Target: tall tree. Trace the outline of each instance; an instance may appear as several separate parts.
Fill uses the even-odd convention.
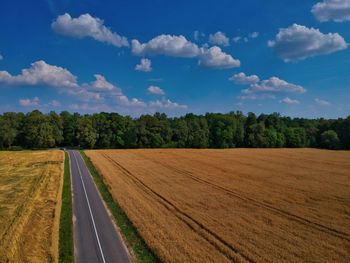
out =
[[[79,118],[77,122],[77,128],[76,135],[78,146],[85,148],[94,148],[96,142],[98,138],[98,135],[95,130],[92,124],[92,119],[88,116],[84,116],[80,118]]]

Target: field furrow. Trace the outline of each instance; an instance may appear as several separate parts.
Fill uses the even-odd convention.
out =
[[[238,249],[234,247],[203,224],[184,212],[178,207],[170,201],[160,194],[155,191],[141,180],[135,176],[128,170],[120,164],[106,155],[102,155],[107,159],[114,165],[128,175],[135,183],[135,184],[143,189],[147,192],[150,192],[156,200],[164,205],[164,207],[170,211],[177,217],[189,226],[192,230],[197,232],[201,236],[227,257],[231,260],[237,260],[241,257],[247,261],[248,262],[255,262],[244,254]],[[240,257],[239,257],[234,254],[238,254]]]
[[[58,262],[58,236],[59,202],[63,168],[63,152],[59,151],[38,151],[36,152],[0,152],[0,186],[2,190],[0,193],[0,262]]]
[[[138,229],[149,246],[166,262],[274,262],[278,261],[309,262],[346,262],[350,260],[350,173],[346,172],[350,164],[350,153],[301,149],[260,150],[252,149],[222,150],[163,150],[115,150],[87,151],[87,154],[101,173],[112,194]],[[333,161],[335,165],[330,173],[330,165]],[[303,162],[304,158],[311,161]],[[326,162],[324,167],[322,161]]]

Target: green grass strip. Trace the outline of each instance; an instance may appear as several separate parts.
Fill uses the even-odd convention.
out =
[[[136,258],[136,262],[141,263],[161,262],[157,255],[151,251],[139,233],[136,228],[121,208],[116,200],[114,200],[105,183],[104,182],[102,177],[95,167],[92,163],[90,159],[84,152],[85,151],[80,151],[85,162],[98,188],[101,195],[108,207],[121,231],[122,234],[127,243],[127,246],[132,249],[133,253]]]
[[[66,151],[65,153],[64,174],[64,180],[62,194],[62,202],[60,223],[59,238],[59,263],[70,263],[74,262],[73,234],[72,217],[72,204],[71,183],[70,168],[69,157]]]

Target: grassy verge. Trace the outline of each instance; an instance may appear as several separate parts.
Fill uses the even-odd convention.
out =
[[[70,171],[69,156],[65,151],[64,177],[63,189],[62,194],[62,202],[60,223],[59,240],[59,263],[69,263],[74,262],[73,243],[73,237],[72,214],[72,205],[71,182]]]
[[[138,232],[136,228],[132,223],[116,201],[115,202],[113,198],[104,182],[102,177],[96,169],[92,163],[89,157],[87,157],[84,151],[80,151],[85,162],[103,198],[114,218],[121,231],[122,234],[127,243],[127,246],[132,249],[134,255],[137,263],[138,262],[142,263],[147,262],[161,262],[157,256],[152,252]]]

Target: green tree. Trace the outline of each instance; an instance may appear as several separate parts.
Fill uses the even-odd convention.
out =
[[[64,139],[63,134],[63,121],[61,117],[57,114],[55,112],[51,111],[48,116],[49,122],[52,128],[52,135],[55,141],[55,144],[56,146],[61,145]]]
[[[184,147],[188,147],[188,142],[189,130],[187,124],[187,122],[182,118],[175,118],[172,123],[171,126],[173,132],[172,133],[172,140],[174,144],[175,147],[184,148]]]
[[[209,145],[209,131],[207,122],[204,116],[196,116],[193,114],[187,114],[185,117],[189,131],[188,134],[188,147],[195,148],[207,148]]]
[[[8,148],[12,146],[18,133],[19,133],[18,128],[19,130],[19,121],[16,113],[6,113],[2,116],[0,116],[0,149],[4,147],[8,147]]]
[[[286,141],[286,145],[287,147],[296,148],[305,147],[306,145],[306,133],[304,128],[287,128],[285,134]]]
[[[345,149],[350,149],[350,116],[349,116],[345,119],[339,119],[337,122],[337,126],[336,130],[338,135],[341,142],[341,147]]]
[[[131,118],[130,117],[126,117],[125,122],[125,133],[124,131],[122,138],[123,136],[124,147],[127,148],[135,148],[139,145],[137,144],[138,136],[135,121]]]
[[[337,134],[334,130],[327,130],[321,134],[321,145],[323,148],[332,149],[336,149],[339,147],[340,141]]]
[[[50,119],[39,111],[35,110],[26,115],[23,129],[26,145],[24,146],[31,148],[45,148],[54,147],[56,142],[54,135],[54,129],[50,122]]]
[[[80,118],[79,117],[77,124],[76,139],[77,137],[78,146],[85,148],[94,148],[96,142],[98,137],[98,135],[95,130],[92,123],[92,119],[88,116],[84,116]]]
[[[247,139],[247,143],[249,147],[267,147],[268,145],[268,140],[266,137],[267,133],[265,130],[265,126],[263,122],[258,122],[260,123],[257,123],[250,125],[248,130],[249,130]]]
[[[76,126],[77,120],[80,116],[80,115],[76,113],[73,115],[66,111],[62,111],[60,115],[63,125],[63,139],[64,137],[62,144],[65,146],[72,147],[77,145],[76,136],[75,131],[76,133]]]

